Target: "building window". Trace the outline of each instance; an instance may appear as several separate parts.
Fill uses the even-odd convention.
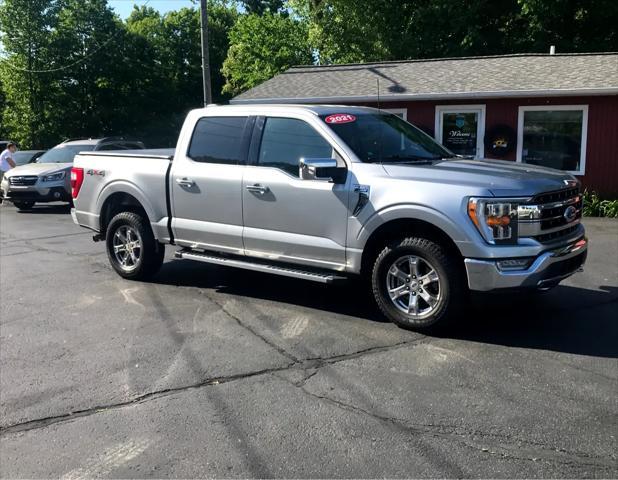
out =
[[[517,161],[529,164],[538,165],[563,170],[576,175],[583,175],[585,171],[586,141],[587,135],[588,105],[568,105],[554,106],[547,106],[519,107]]]
[[[484,152],[485,110],[485,105],[450,105],[446,106],[436,106],[435,129],[435,137],[437,141],[454,153],[465,157],[476,158],[484,158]]]

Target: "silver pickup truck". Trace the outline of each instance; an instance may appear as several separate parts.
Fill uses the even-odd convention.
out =
[[[94,240],[105,240],[111,266],[125,279],[144,279],[156,273],[164,260],[164,244],[177,245],[176,257],[328,283],[358,276],[366,278],[381,311],[391,320],[404,327],[422,330],[439,328],[455,318],[469,291],[490,291],[502,289],[549,289],[583,267],[588,244],[581,223],[582,199],[578,182],[570,174],[550,169],[504,161],[460,159],[417,128],[394,115],[371,108],[341,106],[244,105],[207,107],[189,112],[174,151],[86,152],[77,155],[71,175],[74,222],[95,231]]]

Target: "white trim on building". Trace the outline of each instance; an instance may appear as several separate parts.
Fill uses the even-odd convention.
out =
[[[475,158],[481,159],[484,158],[484,146],[485,126],[486,104],[478,104],[476,105],[436,105],[435,110],[435,123],[434,138],[441,144],[443,140],[442,136],[443,126],[443,113],[477,113],[477,141]]]
[[[582,129],[580,147],[580,154],[579,169],[576,171],[569,171],[568,173],[581,176],[585,175],[587,141],[588,123],[588,104],[584,105],[548,105],[526,106],[519,106],[518,113],[517,136],[517,148],[516,161],[521,163],[523,156],[524,113],[527,111],[583,111],[582,122]]]

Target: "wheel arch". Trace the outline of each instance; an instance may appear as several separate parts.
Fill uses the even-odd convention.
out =
[[[107,227],[114,216],[122,212],[132,212],[142,216],[150,223],[150,218],[146,209],[136,197],[129,193],[122,191],[117,191],[112,193],[104,200],[100,210],[100,215],[99,219],[100,227],[100,233],[103,237],[106,233]]]
[[[434,241],[445,248],[449,254],[453,255],[460,261],[463,267],[463,256],[459,248],[453,239],[441,228],[429,221],[417,218],[396,218],[383,223],[371,232],[366,241],[362,252],[361,263],[361,273],[365,274],[369,272],[373,265],[373,261],[384,246],[391,241],[408,236],[417,236],[430,239]]]

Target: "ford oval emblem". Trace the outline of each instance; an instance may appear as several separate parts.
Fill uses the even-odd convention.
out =
[[[572,222],[576,218],[577,212],[576,208],[574,206],[570,206],[565,209],[563,216],[567,222],[568,223]]]

